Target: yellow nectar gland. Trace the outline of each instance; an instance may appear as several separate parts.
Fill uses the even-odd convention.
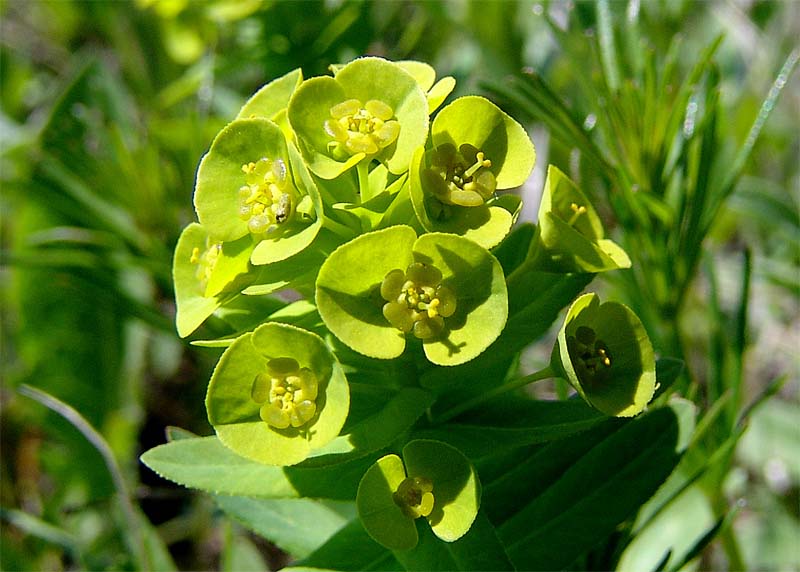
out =
[[[383,315],[392,325],[404,333],[412,332],[418,339],[432,339],[444,331],[444,318],[452,316],[456,309],[456,297],[448,287],[441,284],[442,274],[435,266],[419,263],[412,263],[405,272],[397,268],[387,274],[381,285],[381,296],[386,302],[383,307]]]
[[[347,156],[363,153],[369,156],[374,155],[390,145],[399,137],[400,125],[398,121],[393,119],[394,111],[390,106],[378,100],[369,100],[364,105],[357,99],[349,99],[330,108],[331,119],[326,120],[323,126],[325,131],[333,140],[328,144],[328,148],[335,158],[344,160]]]
[[[393,499],[396,505],[400,507],[403,512],[408,518],[415,519],[422,516],[426,517],[430,515],[434,507],[433,483],[427,478],[417,476],[404,479],[393,494]]]
[[[251,387],[251,398],[260,406],[260,418],[269,425],[278,429],[285,429],[289,427],[298,428],[309,422],[315,415],[317,408],[315,400],[318,394],[318,380],[309,368],[301,368],[296,360],[286,357],[271,359],[267,364],[267,371],[256,376]]]
[[[201,252],[200,247],[194,247],[190,259],[190,263],[198,265],[195,275],[200,284],[201,290],[204,290],[209,281],[222,249],[222,243],[211,243],[208,239],[206,242],[206,249]]]
[[[429,168],[424,168],[421,173],[426,189],[430,191],[438,201],[444,205],[454,205],[466,207],[473,207],[482,205],[493,196],[496,189],[496,179],[491,170],[492,161],[486,157],[484,152],[469,144],[462,144],[457,151],[452,144],[443,144],[428,153]]]
[[[589,376],[583,381],[590,381],[602,374],[612,366],[612,357],[608,346],[601,340],[597,339],[594,330],[585,326],[579,326],[574,335],[567,338],[568,350],[579,377]]]
[[[288,178],[286,164],[282,159],[261,158],[257,161],[243,164],[241,169],[245,175],[246,184],[239,189],[239,216],[242,220],[247,221],[248,229],[252,234],[257,235],[273,232],[290,218],[293,212],[296,193]]]

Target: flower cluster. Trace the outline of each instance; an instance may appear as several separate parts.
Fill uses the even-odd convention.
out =
[[[333,75],[306,79],[298,69],[262,87],[217,135],[198,168],[194,200],[198,221],[186,227],[176,247],[174,262],[178,333],[187,337],[209,320],[228,335],[199,343],[225,349],[211,377],[205,404],[218,441],[239,456],[264,465],[322,468],[375,454],[354,499],[366,531],[383,546],[403,551],[418,544],[417,518],[427,520],[435,537],[450,543],[468,532],[479,510],[480,487],[474,466],[460,450],[439,440],[411,437],[420,417],[436,420],[436,409],[456,404],[458,412],[483,397],[473,384],[466,397],[446,390],[457,385],[461,374],[500,386],[513,367],[528,305],[524,287],[557,275],[583,275],[630,266],[623,249],[604,237],[599,217],[583,193],[562,173],[551,166],[535,232],[511,233],[521,209],[521,199],[511,191],[527,180],[535,162],[534,146],[523,127],[486,98],[466,95],[443,105],[456,83],[448,77],[436,81],[435,71],[424,63],[365,57],[332,69]],[[621,304],[602,304],[590,295],[575,301],[553,352],[552,372],[568,380],[589,405],[609,415],[630,416],[641,412],[654,393],[654,355],[638,318]],[[349,400],[355,390],[361,395],[388,394],[376,411],[364,398]],[[444,386],[431,380],[447,368],[453,372]],[[562,308],[568,295],[546,293],[558,301],[551,314]],[[290,289],[292,303],[270,295]],[[509,301],[512,285],[520,297]]]

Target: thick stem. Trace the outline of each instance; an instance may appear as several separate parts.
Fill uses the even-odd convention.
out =
[[[515,390],[535,382],[550,378],[556,377],[555,373],[549,365],[543,369],[534,373],[498,386],[491,390],[459,404],[440,415],[436,416],[436,422],[443,423],[494,398],[507,392]]]

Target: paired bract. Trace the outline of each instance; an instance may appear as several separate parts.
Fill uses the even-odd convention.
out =
[[[401,458],[393,454],[382,457],[366,471],[359,485],[356,502],[359,517],[370,536],[382,545],[395,550],[409,550],[418,543],[418,533],[414,522],[416,518],[425,517],[436,536],[447,542],[453,542],[467,533],[476,517],[480,504],[480,484],[477,473],[465,456],[452,446],[434,440],[412,440],[403,449]]]
[[[428,233],[418,237],[410,226],[396,226],[363,235],[345,244],[332,253],[321,267],[316,286],[316,302],[321,316],[329,330],[351,348],[367,356],[382,359],[397,358],[404,352],[409,334],[422,340],[425,354],[430,361],[439,365],[455,365],[469,361],[481,353],[497,338],[504,327],[508,311],[507,294],[502,268],[491,253],[468,239],[446,233]]]
[[[589,293],[579,297],[569,309],[565,322],[560,331],[552,354],[551,363],[553,369],[573,386],[583,399],[607,415],[622,417],[629,417],[640,413],[653,397],[656,383],[654,351],[640,319],[628,308],[617,302],[600,303],[598,295]]]

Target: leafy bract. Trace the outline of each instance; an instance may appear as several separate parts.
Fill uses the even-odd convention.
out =
[[[516,121],[488,100],[479,96],[466,96],[457,99],[440,110],[432,124],[431,135],[434,148],[450,143],[458,147],[464,144],[468,144],[483,152],[491,162],[489,169],[495,176],[498,190],[514,188],[523,184],[532,171],[536,156],[533,144],[523,127]]]
[[[418,238],[411,227],[397,226],[363,235],[341,246],[323,264],[317,281],[316,298],[320,313],[327,327],[346,345],[367,356],[385,359],[395,358],[403,353],[406,343],[404,332],[411,332],[422,341],[427,359],[438,365],[455,365],[469,361],[486,349],[500,334],[507,316],[507,295],[502,269],[497,261],[489,252],[470,240],[444,233],[429,233]],[[431,301],[417,303],[418,292],[427,288]],[[438,330],[432,332],[428,319],[434,320]],[[402,314],[400,309],[408,307],[409,315]]]
[[[359,516],[364,527],[373,539],[390,549],[397,550],[409,550],[417,544],[418,536],[414,521],[405,515],[400,507],[394,500],[393,495],[406,478],[406,472],[402,460],[396,455],[388,455],[381,458],[367,470],[360,483],[356,503]]]
[[[316,77],[303,82],[291,98],[288,109],[289,124],[297,135],[300,149],[311,171],[323,179],[333,179],[363,160],[370,161],[374,158],[385,164],[393,174],[406,172],[414,150],[425,143],[428,126],[428,102],[417,81],[399,65],[377,57],[366,57],[355,60],[338,70],[334,77]],[[397,121],[400,130],[392,134],[394,138],[388,145],[375,149],[365,148],[360,153],[358,145],[336,154],[332,150],[337,141],[327,123],[334,119],[350,117],[358,110],[366,110],[376,101],[389,108],[383,121]],[[346,113],[339,105],[355,102],[355,107]],[[384,137],[376,126],[375,133],[379,140]]]
[[[396,455],[388,455],[380,459],[368,469],[359,485],[356,503],[359,516],[369,535],[381,544],[394,550],[408,550],[417,545],[418,535],[414,519],[424,515],[436,537],[451,543],[467,533],[477,515],[480,501],[480,485],[475,471],[467,459],[457,449],[440,442],[428,440],[413,440],[404,447],[402,460]],[[432,503],[425,507],[425,496],[430,497],[427,502]]]
[[[559,334],[552,354],[551,365],[556,373],[566,379],[587,402],[608,415],[627,417],[640,413],[651,399],[655,391],[656,378],[654,352],[644,327],[636,315],[624,305],[616,302],[600,303],[598,295],[591,293],[579,297],[571,306]]]
[[[535,161],[535,149],[525,130],[515,121],[486,99],[474,95],[457,99],[439,112],[432,125],[432,146],[429,150],[418,149],[412,159],[411,174],[411,196],[416,214],[425,229],[431,231],[444,231],[465,236],[488,248],[497,245],[509,231],[518,213],[519,202],[498,201],[494,194],[496,190],[508,189],[521,185],[528,177]]]
[[[546,271],[567,272],[582,272],[593,273],[630,267],[631,262],[624,250],[611,240],[605,239],[602,224],[594,208],[581,190],[562,172],[554,166],[550,164],[539,210],[537,240],[532,246],[532,254],[536,267]]]
[[[251,234],[257,244],[250,259],[255,264],[267,264],[285,259],[301,251],[312,242],[321,225],[322,204],[316,188],[297,152],[286,141],[280,127],[268,119],[257,117],[234,120],[218,134],[199,166],[194,198],[195,206],[200,221],[211,235],[222,241],[232,241]]]
[[[314,334],[286,324],[266,323],[252,332],[241,336],[225,351],[213,373],[206,399],[206,405],[210,422],[214,427],[221,442],[240,455],[269,465],[293,465],[305,459],[312,451],[325,445],[337,436],[345,421],[349,406],[349,393],[346,380],[337,360],[320,338]],[[273,371],[291,362],[308,370],[317,383],[316,397],[311,399],[315,406],[315,412],[307,422],[282,428],[268,422],[265,407],[269,409],[269,402],[264,405],[266,389],[261,389],[258,383],[264,375],[272,375],[275,388]]]
[[[323,224],[324,218],[322,201],[313,180],[294,145],[289,143],[288,148],[289,162],[291,166],[295,184],[300,193],[300,198],[296,209],[305,208],[306,212],[298,212],[286,223],[286,227],[273,233],[264,235],[261,241],[256,244],[251,257],[251,262],[256,265],[265,265],[286,260],[303,251],[310,246],[317,236]],[[306,270],[302,265],[295,265],[296,275],[300,274]],[[264,274],[269,275],[268,268]],[[302,205],[305,197],[306,204]]]
[[[367,356],[382,359],[390,359],[401,355],[405,347],[405,337],[383,317],[379,286],[389,272],[397,268],[404,268],[413,262],[412,247],[417,235],[411,227],[398,226],[362,235],[336,249],[321,267],[316,286],[316,304],[327,327],[344,343],[353,349]]]
[[[428,111],[430,115],[437,109],[438,109],[447,97],[454,89],[456,82],[452,76],[446,76],[435,83],[436,75],[435,69],[431,66],[423,62],[408,60],[395,62],[411,75],[416,80],[420,87],[426,94],[428,102]]]
[[[275,79],[265,85],[249,98],[240,111],[236,118],[263,117],[273,120],[278,113],[287,108],[291,96],[303,80],[302,70],[298,68],[280,77]]]
[[[434,504],[432,513],[426,517],[435,535],[444,541],[453,542],[467,533],[477,515],[480,503],[480,485],[476,472],[465,456],[453,447],[441,442],[430,440],[413,440],[404,447],[403,452],[408,477],[424,477],[433,483]]]
[[[409,181],[410,194],[415,214],[425,230],[432,231],[446,232],[466,237],[487,248],[497,245],[510,230],[518,213],[518,208],[511,211],[499,205],[495,199],[491,199],[484,204],[468,207],[443,205],[431,194],[426,192],[421,173],[429,166],[426,162],[426,153],[424,148],[419,148],[412,158]]]
[[[215,242],[200,224],[192,223],[183,230],[176,247],[173,262],[173,276],[176,300],[176,324],[179,335],[184,338],[190,334],[206,320],[224,301],[237,293],[245,284],[249,267],[248,262],[252,248],[252,243],[248,237],[228,243]]]

